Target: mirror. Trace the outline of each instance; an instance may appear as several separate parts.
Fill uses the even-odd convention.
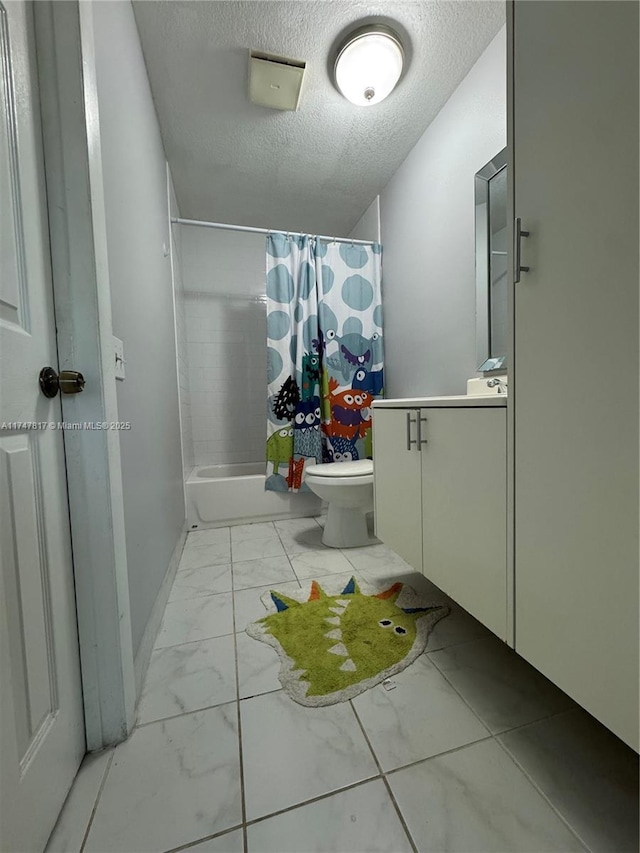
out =
[[[507,344],[507,176],[505,147],[475,175],[476,326],[477,362],[479,372],[506,368]]]

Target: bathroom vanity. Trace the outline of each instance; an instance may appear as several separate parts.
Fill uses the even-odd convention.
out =
[[[375,503],[378,536],[507,642],[525,659],[634,749],[638,749],[639,692],[638,595],[638,74],[638,19],[637,3],[507,3],[508,73],[508,140],[506,161],[501,151],[476,174],[476,316],[478,324],[477,369],[487,370],[482,360],[508,354],[510,400],[457,398],[385,400],[374,406]]]
[[[374,403],[373,429],[374,445],[374,493],[377,536],[503,640],[507,639],[508,619],[508,594],[506,532],[507,520],[506,395],[379,400]]]
[[[513,537],[515,650],[637,751],[639,743],[638,472],[638,74],[627,69],[638,68],[638,7],[636,3],[517,3],[508,3],[510,202],[511,297],[510,460],[513,466]],[[611,127],[615,127],[615,156],[611,157]]]

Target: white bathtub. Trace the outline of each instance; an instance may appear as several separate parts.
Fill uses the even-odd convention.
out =
[[[186,482],[187,518],[189,529],[201,528],[314,515],[320,514],[323,504],[315,495],[306,493],[299,494],[265,491],[265,463],[247,463],[245,464],[223,465],[194,468]]]

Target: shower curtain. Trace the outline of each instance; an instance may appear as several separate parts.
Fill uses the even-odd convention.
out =
[[[266,489],[277,491],[307,490],[303,482],[304,465],[309,464],[355,460],[372,457],[371,406],[373,399],[383,393],[383,350],[381,294],[381,248],[379,244],[363,245],[322,241],[316,238],[271,233],[267,238],[267,336],[268,404],[266,454],[267,464]]]

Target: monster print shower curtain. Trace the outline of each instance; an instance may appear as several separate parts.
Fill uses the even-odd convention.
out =
[[[304,465],[372,458],[372,400],[383,393],[383,358],[381,292],[381,249],[379,244],[363,245],[322,241],[305,236],[291,237],[276,233],[267,236],[267,327],[268,409],[266,450],[267,468],[266,488],[275,491],[307,490],[303,481]]]

